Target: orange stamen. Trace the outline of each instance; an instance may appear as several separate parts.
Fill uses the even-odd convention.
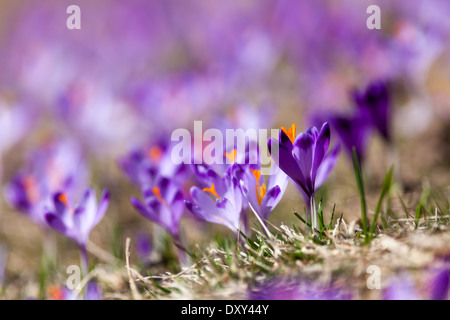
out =
[[[237,151],[238,150],[234,149],[232,151],[228,153],[229,152],[225,152],[224,154],[232,164],[233,163],[236,161]]]
[[[215,187],[214,183],[212,183],[210,188],[204,188],[203,191],[209,192],[213,194],[215,196],[217,197],[215,198],[220,198],[215,189]]]
[[[261,186],[257,185],[255,189],[258,202],[261,207],[261,205],[262,201],[266,193],[266,185],[264,184]]]
[[[294,123],[293,123],[291,127],[288,129],[284,128],[286,127],[281,127],[281,129],[288,137],[291,141],[293,143],[294,143],[296,134],[296,127]]]
[[[154,161],[159,161],[161,158],[163,153],[162,152],[161,148],[157,146],[152,146],[154,147],[151,147],[148,153],[149,158]]]
[[[48,288],[48,296],[53,299],[56,300],[64,300],[64,293],[61,289],[61,288],[55,285],[53,285]]]
[[[155,187],[151,189],[153,190],[152,191],[156,197],[158,201],[167,206],[167,202],[163,199],[161,195],[160,188],[156,187]]]
[[[66,207],[68,207],[68,203],[66,194],[65,193],[61,193],[63,194],[59,195],[58,200],[62,202]]]
[[[250,169],[250,170],[255,177],[257,183],[259,186],[259,181],[261,176],[261,172],[260,170],[256,170]]]
[[[260,170],[256,170],[250,169],[256,180],[257,185],[256,185],[255,189],[258,202],[261,207],[262,200],[266,193],[266,185],[263,183],[260,187],[260,182],[261,172]]]
[[[36,182],[34,178],[30,176],[23,179],[24,187],[24,188],[27,195],[31,203],[35,203],[40,200],[40,195],[38,187]]]

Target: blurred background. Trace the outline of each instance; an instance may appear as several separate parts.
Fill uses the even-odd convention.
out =
[[[37,153],[61,152],[62,166],[74,159],[83,158],[83,170],[72,173],[86,185],[94,185],[98,194],[103,187],[111,190],[112,202],[105,218],[93,232],[91,241],[115,257],[122,258],[124,239],[140,232],[151,234],[153,224],[136,213],[129,201],[130,196],[139,196],[140,192],[122,173],[117,160],[131,151],[168,141],[173,130],[179,128],[193,129],[193,120],[202,120],[205,128],[278,128],[296,123],[298,133],[317,123],[313,119],[337,113],[347,114],[355,108],[353,90],[363,90],[373,81],[386,81],[391,98],[390,121],[391,140],[387,144],[380,135],[370,136],[365,163],[369,208],[374,208],[383,177],[394,162],[400,192],[409,205],[420,195],[424,184],[433,186],[448,199],[450,170],[450,2],[446,0],[349,1],[279,0],[210,1],[200,0],[128,1],[0,0],[0,135],[1,179],[2,189],[22,170],[28,170],[39,162]],[[44,234],[54,233],[40,226],[2,197],[0,216],[0,243],[7,251],[5,278],[0,264],[0,279],[6,279],[11,297],[37,297]],[[337,168],[321,192],[328,213],[335,203],[338,214],[351,221],[359,215],[359,200],[349,156],[342,151]],[[303,213],[304,203],[295,189],[291,186],[270,220],[275,224],[293,222],[292,208]],[[65,267],[78,261],[76,246],[57,235],[58,270],[63,279]],[[227,230],[198,222],[187,214],[182,227],[192,226],[200,231],[188,234],[189,244],[201,243],[217,230],[227,234]],[[368,30],[366,7],[376,3],[381,9],[381,30]],[[81,30],[70,30],[66,27],[67,7],[74,4],[81,8]],[[69,152],[53,145],[73,146]],[[340,142],[332,131],[333,145]],[[57,171],[54,166],[49,169],[53,178]],[[189,182],[183,187],[189,191]]]

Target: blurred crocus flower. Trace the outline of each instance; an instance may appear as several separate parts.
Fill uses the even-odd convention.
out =
[[[447,300],[449,296],[450,288],[450,268],[446,267],[445,267],[436,271],[434,276],[431,282],[431,297],[429,297],[433,300]]]
[[[355,148],[358,159],[360,163],[364,162],[366,152],[371,129],[366,119],[358,113],[357,114],[345,115],[337,115],[331,116],[330,121],[331,126],[338,136],[341,143],[344,147],[344,149],[351,158],[353,157],[353,147]]]
[[[418,294],[416,289],[415,284],[412,278],[406,275],[403,275],[398,278],[392,281],[384,291],[383,294],[383,300],[417,300],[421,299],[420,295]]]
[[[148,264],[146,263],[150,262],[152,250],[152,241],[150,235],[145,232],[141,231],[136,234],[135,238],[136,248],[136,253],[139,259],[143,264]]]
[[[4,98],[0,96],[0,135],[2,138],[0,142],[0,155],[8,149],[24,136],[31,128],[36,117],[36,112],[32,109],[32,105],[27,101],[21,101],[13,103],[7,102]]]
[[[222,224],[237,234],[241,229],[245,230],[245,220],[243,206],[242,195],[238,180],[230,174],[234,165],[221,176],[213,170],[203,167],[205,170],[203,174],[205,181],[210,181],[210,186],[202,189],[196,186],[193,187],[189,190],[193,201],[185,201],[187,207],[194,215],[203,220],[213,223]],[[241,227],[242,220],[244,227]]]
[[[101,290],[97,282],[91,281],[86,285],[86,294],[85,299],[88,300],[103,300]]]
[[[75,292],[73,290],[69,290],[68,288],[55,285],[48,286],[47,293],[48,297],[53,300],[79,300],[79,297],[75,296]],[[102,300],[102,296],[100,288],[96,281],[91,281],[86,284],[86,289],[85,300]]]
[[[338,287],[316,285],[311,283],[298,281],[299,280],[291,281],[284,279],[273,279],[267,281],[260,285],[249,289],[247,299],[250,300],[351,300],[351,294],[345,289]]]
[[[386,83],[381,81],[374,81],[367,86],[362,92],[358,91],[354,91],[354,100],[359,109],[360,118],[366,118],[369,124],[376,128],[384,138],[388,141],[390,140],[390,98],[389,92]]]
[[[326,180],[336,164],[340,148],[338,144],[331,152],[327,153],[329,147],[330,137],[330,128],[327,122],[322,127],[319,132],[315,126],[310,128],[296,137],[294,124],[288,129],[282,127],[279,136],[279,140],[270,138],[268,142],[269,151],[271,155],[280,168],[288,175],[298,188],[303,196],[307,205],[309,218],[312,219],[312,228],[318,229],[318,219],[315,207],[315,193]]]
[[[61,140],[44,145],[29,154],[24,167],[17,173],[12,178],[5,188],[5,197],[8,203],[19,211],[27,215],[33,221],[43,226],[47,225],[44,220],[44,207],[51,205],[52,201],[52,193],[63,190],[76,196],[81,196],[82,192],[82,186],[87,182],[88,172],[84,157],[77,144],[68,140]]]
[[[173,236],[176,241],[180,241],[179,236],[179,223],[184,211],[184,198],[180,188],[175,182],[167,178],[160,178],[154,187],[143,189],[143,202],[135,198],[131,198],[131,202],[138,212],[151,221],[152,221],[163,227]]]
[[[122,170],[135,185],[141,188],[153,188],[160,177],[166,177],[174,180],[182,186],[189,176],[190,171],[186,164],[174,164],[171,158],[171,149],[168,143],[162,142],[158,142],[147,148],[132,151],[129,154],[118,159],[118,163]]]
[[[99,203],[97,203],[95,192],[92,188],[88,188],[85,193],[81,201],[78,205],[74,206],[69,200],[66,193],[58,192],[53,195],[53,208],[48,208],[45,214],[45,219],[49,226],[76,242],[81,247],[85,247],[87,243],[91,230],[96,226],[103,217],[108,207],[110,198],[109,191],[105,190]]]
[[[79,247],[81,255],[83,272],[85,276],[88,271],[88,265],[86,247],[91,230],[96,226],[103,217],[108,207],[110,198],[109,191],[105,190],[98,205],[94,189],[88,188],[85,192],[83,197],[79,204],[75,206],[71,203],[66,193],[58,192],[53,195],[53,208],[49,207],[46,209],[45,218],[48,225],[53,229],[74,241]]]

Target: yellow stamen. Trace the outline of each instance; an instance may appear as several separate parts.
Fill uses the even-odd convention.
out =
[[[296,134],[296,127],[294,123],[293,123],[291,127],[288,129],[284,128],[286,127],[281,127],[281,129],[288,137],[291,141],[293,143],[294,143]]]
[[[152,191],[156,197],[158,201],[167,206],[167,202],[163,199],[161,195],[160,188],[156,187],[155,187],[151,189],[153,190]]]
[[[220,198],[215,189],[215,187],[214,183],[212,183],[210,188],[204,188],[203,191],[209,192],[213,194],[215,196],[217,197],[215,198]]]
[[[162,152],[161,148],[157,146],[152,146],[154,147],[151,147],[148,153],[148,157],[152,160],[155,161],[159,161],[161,158],[163,153]]]
[[[261,206],[262,201],[266,193],[266,185],[264,184],[261,186],[257,185],[255,188],[257,199],[260,206]]]
[[[237,151],[238,150],[234,149],[232,151],[228,153],[229,152],[225,152],[224,154],[232,164],[233,163],[236,161]]]

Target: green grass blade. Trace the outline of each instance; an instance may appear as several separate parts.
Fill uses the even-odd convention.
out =
[[[361,205],[362,224],[363,232],[365,236],[365,243],[367,244],[370,240],[368,234],[368,225],[367,210],[365,192],[364,186],[363,177],[359,161],[357,155],[355,147],[354,146],[352,150],[353,152],[353,161],[357,185],[360,197]]]
[[[392,184],[393,170],[393,166],[391,166],[386,175],[383,182],[382,188],[378,202],[376,207],[373,221],[370,230],[371,238],[373,234],[374,234],[376,225],[378,220],[378,217],[381,211],[381,207],[383,202],[384,197],[387,195],[390,189]]]

